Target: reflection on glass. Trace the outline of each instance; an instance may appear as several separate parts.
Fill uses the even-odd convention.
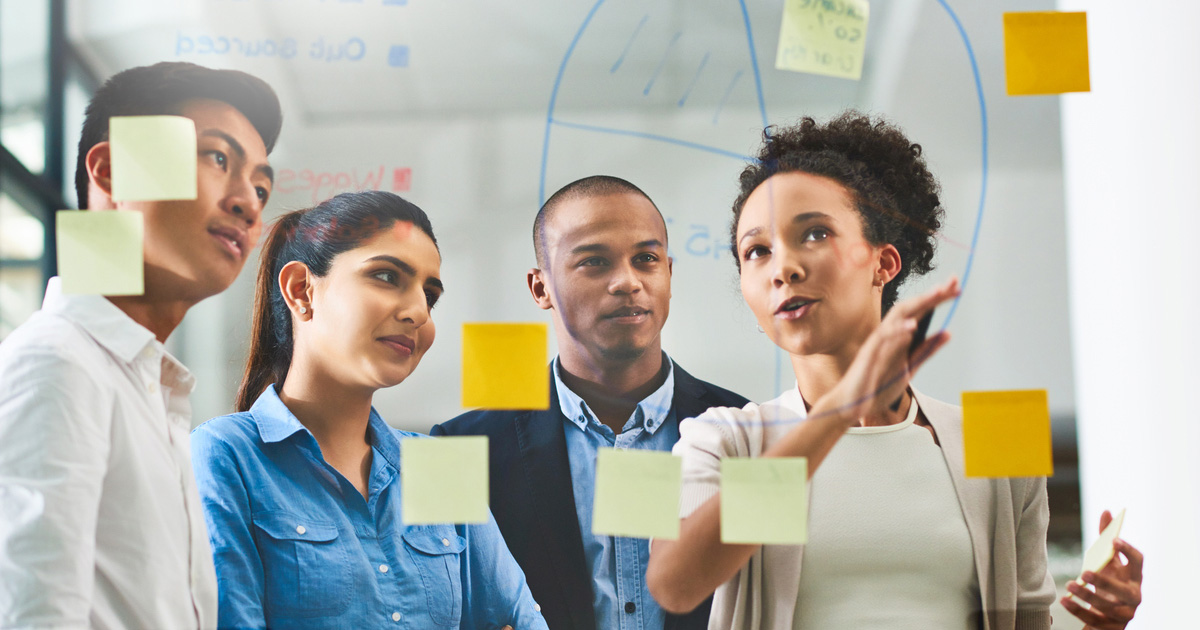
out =
[[[0,2],[0,142],[32,172],[40,174],[45,166],[44,124],[49,79],[48,75],[49,33],[49,2],[42,0],[14,2]]]

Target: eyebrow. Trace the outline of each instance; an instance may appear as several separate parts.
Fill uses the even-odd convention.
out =
[[[793,224],[802,223],[816,219],[827,219],[832,218],[828,214],[817,211],[802,213],[795,216],[792,221]],[[757,227],[745,233],[739,240],[739,244],[746,239],[761,234],[765,228]]]
[[[578,246],[569,251],[573,255],[584,253],[601,252],[610,251],[610,247],[604,244],[597,243],[587,244]],[[639,242],[634,245],[634,249],[639,249],[664,248],[663,242],[657,239],[652,239]]]
[[[230,135],[218,129],[206,129],[200,133],[201,136],[214,137],[221,139],[229,145],[234,153],[242,160],[246,160],[246,153],[243,146],[234,138]],[[274,171],[272,167],[266,164],[261,164],[255,170],[263,174],[274,184]]]
[[[417,277],[417,272],[413,267],[404,261],[392,256],[386,255],[378,255],[367,259],[366,262],[381,261],[391,264],[410,277]],[[426,280],[426,284],[430,284],[436,287],[440,290],[444,291],[444,286],[441,280],[435,277],[431,277]]]

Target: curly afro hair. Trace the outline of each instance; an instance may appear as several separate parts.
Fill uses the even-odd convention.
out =
[[[882,119],[875,119],[851,109],[824,124],[805,116],[798,124],[781,128],[769,127],[764,131],[764,143],[755,162],[747,166],[739,176],[740,192],[733,205],[733,220],[730,228],[731,250],[740,272],[740,261],[736,247],[738,221],[747,198],[761,184],[774,174],[798,171],[829,178],[843,185],[852,196],[863,223],[865,239],[874,245],[891,244],[898,250],[902,264],[900,272],[885,286],[882,298],[883,313],[887,312],[897,299],[899,288],[911,274],[922,275],[932,270],[936,244],[935,235],[945,214],[939,200],[940,187],[925,163],[920,145],[911,142],[900,129]]]

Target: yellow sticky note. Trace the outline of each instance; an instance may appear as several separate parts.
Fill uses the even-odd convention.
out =
[[[807,540],[807,459],[803,457],[791,458],[726,458],[721,461],[720,509],[722,543],[781,544],[804,544]]]
[[[861,78],[869,12],[868,0],[839,0],[833,3],[826,0],[785,0],[775,67],[779,69],[818,74],[857,80]]]
[[[1069,92],[1090,92],[1090,83],[1086,12],[1011,12],[1003,14],[1007,87],[1008,95],[1055,94]]]
[[[144,291],[144,266],[143,262],[144,218],[140,212],[107,210],[78,211],[64,210],[56,213],[57,266],[63,293],[68,294],[123,295],[142,295]]]
[[[489,476],[488,471],[488,438],[484,436],[453,436],[433,438],[406,438],[401,440],[401,464],[402,522],[408,525],[485,523],[488,519]]]
[[[679,537],[679,505],[682,476],[682,459],[667,452],[599,448],[597,455],[594,503],[592,530],[594,534],[672,540]]]
[[[549,374],[547,366],[547,326],[543,323],[465,323],[463,327],[462,388],[462,406],[492,409],[549,409]]]
[[[1115,540],[1119,535],[1122,527],[1125,514],[1125,508],[1119,513],[1102,532],[1095,542],[1091,545],[1085,553],[1082,564],[1081,575],[1076,581],[1081,585],[1086,584],[1082,579],[1082,573],[1087,571],[1098,572],[1112,559],[1115,553],[1114,544]]]
[[[109,134],[113,201],[191,200],[197,198],[197,141],[195,123],[190,118],[178,116],[130,116],[109,118]]]
[[[1025,477],[1053,475],[1051,427],[1046,390],[1019,390],[1011,391],[962,392],[964,450],[966,477]]]

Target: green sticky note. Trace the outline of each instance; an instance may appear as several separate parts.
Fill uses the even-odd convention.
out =
[[[679,509],[682,475],[682,459],[667,452],[600,448],[597,453],[594,503],[592,530],[594,534],[672,540],[678,539],[680,523]]]
[[[452,436],[433,438],[406,438],[401,441],[401,468],[402,522],[407,525],[450,524],[474,524],[487,522],[489,517],[488,437],[484,436]]]
[[[197,198],[197,141],[195,123],[190,118],[178,116],[130,116],[109,118],[109,135],[112,184],[112,200],[117,201],[191,200]]]
[[[142,295],[144,291],[143,235],[144,231],[143,214],[135,211],[100,210],[82,211],[64,210],[56,212],[56,233],[58,273],[64,294],[127,295]]]
[[[804,544],[807,540],[807,493],[808,467],[806,457],[791,458],[726,458],[721,460],[720,504],[721,540],[725,543],[760,544]]]
[[[1122,509],[1120,513],[1114,518],[1085,553],[1082,564],[1081,575],[1076,582],[1082,585],[1086,584],[1082,579],[1082,573],[1089,571],[1097,573],[1112,560],[1115,553],[1114,542],[1119,535],[1122,527],[1126,509]]]
[[[1046,390],[1019,390],[1011,391],[962,392],[965,473],[967,477],[986,477],[991,478],[1053,476],[1053,466],[1051,426]]]
[[[1003,14],[1007,91],[1009,95],[1032,95],[1090,91],[1090,78],[1086,12],[1048,12],[1012,12]]]
[[[548,338],[546,323],[464,323],[463,328],[462,383],[462,406],[492,409],[549,409],[550,400],[547,342]]]
[[[869,10],[868,0],[840,0],[836,2],[825,0],[785,0],[775,65],[777,69],[817,74],[857,80],[861,77],[864,57]]]

